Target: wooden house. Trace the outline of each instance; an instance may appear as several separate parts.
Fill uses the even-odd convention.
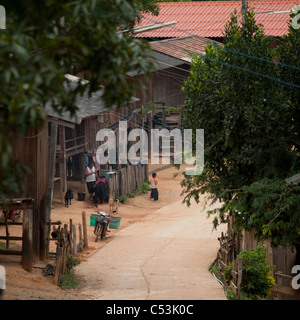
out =
[[[24,182],[25,186],[25,194],[16,196],[22,197],[17,208],[24,209],[24,221],[21,225],[23,236],[17,238],[22,241],[22,251],[0,250],[0,254],[18,254],[22,256],[22,265],[27,271],[31,271],[34,262],[44,261],[48,258],[49,250],[51,207],[53,191],[53,182],[60,179],[62,195],[66,192],[68,173],[68,160],[72,159],[73,172],[83,179],[86,156],[95,156],[97,148],[101,142],[95,140],[97,131],[103,128],[112,128],[117,131],[119,120],[127,119],[130,127],[142,126],[141,118],[132,112],[138,107],[139,100],[133,97],[128,106],[118,109],[110,106],[106,106],[101,98],[103,91],[101,89],[90,97],[86,94],[77,98],[75,102],[79,109],[73,117],[68,111],[61,114],[54,111],[50,105],[46,105],[47,120],[42,127],[29,129],[23,137],[16,136],[13,140],[13,148],[16,159],[31,169],[31,173]],[[119,174],[115,174],[113,179],[114,185],[112,189],[118,197],[123,191],[128,193],[148,179],[146,168],[138,169],[140,165],[135,168],[126,168]],[[78,77],[67,75],[66,77],[73,86],[78,81]],[[13,239],[10,235],[7,227],[6,238],[7,244]],[[101,169],[110,169],[107,165]],[[126,179],[120,179],[125,173]],[[129,172],[136,172],[136,179],[133,174]]]

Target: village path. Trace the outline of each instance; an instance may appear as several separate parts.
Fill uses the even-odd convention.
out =
[[[216,232],[212,230],[212,218],[207,218],[206,212],[209,208],[204,208],[204,200],[199,204],[192,204],[190,208],[183,204],[178,192],[178,179],[176,186],[166,183],[175,169],[168,169],[158,173],[160,198],[162,204],[155,203],[149,199],[147,194],[141,197],[139,202],[135,203],[133,208],[136,212],[152,207],[149,214],[113,234],[113,239],[107,243],[87,260],[76,267],[76,274],[81,280],[81,294],[86,295],[87,299],[118,300],[226,300],[223,288],[212,275],[209,271],[209,267],[215,260],[219,246],[218,238],[223,230],[225,232],[225,226],[218,228]]]

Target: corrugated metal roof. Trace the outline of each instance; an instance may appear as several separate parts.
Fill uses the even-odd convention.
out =
[[[229,19],[235,8],[241,20],[241,13],[242,1],[194,1],[192,2],[167,2],[159,3],[160,8],[160,12],[158,16],[147,14],[143,14],[144,17],[137,26],[141,26],[156,23],[164,23],[172,21],[177,21],[176,25],[138,34],[136,37],[153,38],[167,38],[184,37],[193,35],[197,35],[203,37],[222,37],[225,29],[225,24]],[[270,15],[265,11],[280,11],[291,10],[300,0],[251,0],[247,3],[254,9],[256,21],[264,26],[264,31],[266,35],[277,36],[282,36],[288,32],[288,23],[290,19],[290,13],[283,13]]]
[[[75,115],[71,116],[70,111],[65,111],[61,113],[56,112],[51,106],[51,103],[46,104],[45,109],[47,115],[61,120],[76,124],[80,124],[82,120],[87,117],[99,114],[102,112],[110,110],[116,106],[106,106],[102,98],[104,91],[104,86],[97,91],[93,93],[90,97],[87,89],[83,95],[78,95],[76,98],[75,105],[78,109]],[[66,78],[65,89],[66,91],[70,90],[74,90],[77,86],[78,81],[80,81],[84,84],[88,82],[88,81],[66,73],[65,78]],[[130,103],[134,102],[139,101],[139,98],[132,97]]]
[[[189,37],[177,38],[158,41],[152,41],[150,44],[153,50],[176,58],[181,60],[190,61],[192,56],[195,54],[201,54],[201,55],[205,54],[205,48],[208,43],[218,43],[208,39],[206,40],[200,37],[196,36],[191,36]],[[217,44],[222,45],[221,42]]]

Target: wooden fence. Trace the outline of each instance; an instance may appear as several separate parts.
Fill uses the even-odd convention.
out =
[[[283,273],[279,271],[274,273],[274,276],[276,284],[273,288],[273,298],[276,300],[300,300],[300,294],[299,290],[296,290],[292,288],[291,284],[293,277],[289,275],[283,274]]]
[[[78,223],[79,238],[78,242],[76,225],[72,223],[74,222],[70,218],[70,225],[65,224],[62,229],[59,225],[57,232],[56,244],[56,259],[54,279],[54,284],[59,284],[63,276],[66,272],[66,268],[68,260],[69,254],[75,255],[79,252],[88,247],[87,230],[86,217],[86,213],[82,211],[82,225]]]
[[[231,272],[232,280],[228,282],[225,278],[221,279],[227,284],[227,286],[231,288],[236,295],[239,300],[241,291],[240,289],[242,280],[242,260],[240,257],[237,262],[235,259],[235,242],[233,237],[226,234],[225,235],[222,231],[220,239],[219,237],[220,247],[218,253],[218,265],[222,275],[226,269],[232,262],[232,270]]]
[[[227,234],[222,233],[220,239],[219,237],[220,246],[217,257],[218,259],[218,263],[221,273],[223,273],[226,267],[231,263],[233,263],[233,270],[232,275],[234,279],[233,283],[227,283],[227,285],[231,287],[236,294],[237,291],[237,297],[239,294],[239,285],[241,284],[242,276],[241,267],[242,261],[236,265],[236,258],[239,253],[246,250],[250,250],[257,246],[264,246],[266,253],[267,260],[269,265],[275,265],[275,269],[270,276],[274,277],[276,284],[273,288],[272,295],[273,298],[279,300],[300,300],[300,290],[294,290],[291,285],[292,276],[291,271],[292,267],[295,263],[295,252],[288,248],[281,248],[283,247],[276,248],[272,247],[269,241],[260,242],[256,240],[253,233],[244,230],[241,235],[236,235],[233,229],[233,220],[231,216],[228,223]]]
[[[11,210],[15,210],[22,211],[22,222],[9,222],[5,214],[4,215],[4,222],[0,222],[0,225],[4,225],[6,234],[5,236],[1,236],[0,239],[6,239],[6,248],[0,250],[0,254],[13,255],[19,255],[22,257],[21,262],[22,267],[27,271],[31,271],[33,264],[33,217],[34,199],[30,198],[19,198],[21,199],[8,200],[0,203],[0,210],[6,209]],[[11,236],[9,231],[9,227],[11,224],[18,225],[22,226],[22,237]],[[18,240],[22,241],[22,250],[11,250],[9,247],[10,240]]]
[[[135,191],[136,189],[141,187],[148,179],[148,165],[143,165],[139,163],[135,165],[129,165],[126,167],[118,169],[114,173],[109,175],[110,185],[110,192],[113,196],[115,198],[127,195]]]

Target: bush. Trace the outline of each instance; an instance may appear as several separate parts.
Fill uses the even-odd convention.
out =
[[[254,298],[263,297],[267,297],[271,292],[272,288],[275,283],[275,279],[269,276],[270,271],[275,267],[270,265],[269,267],[264,248],[260,246],[256,246],[254,249],[241,252],[237,257],[237,259],[241,258],[243,259],[242,272],[242,279],[241,288],[244,293],[248,296]]]
[[[62,275],[59,285],[60,288],[65,290],[75,288],[79,283],[79,282],[75,277],[73,270],[75,266],[77,266],[80,262],[80,260],[72,255],[70,254],[69,253],[66,268],[66,273]]]

